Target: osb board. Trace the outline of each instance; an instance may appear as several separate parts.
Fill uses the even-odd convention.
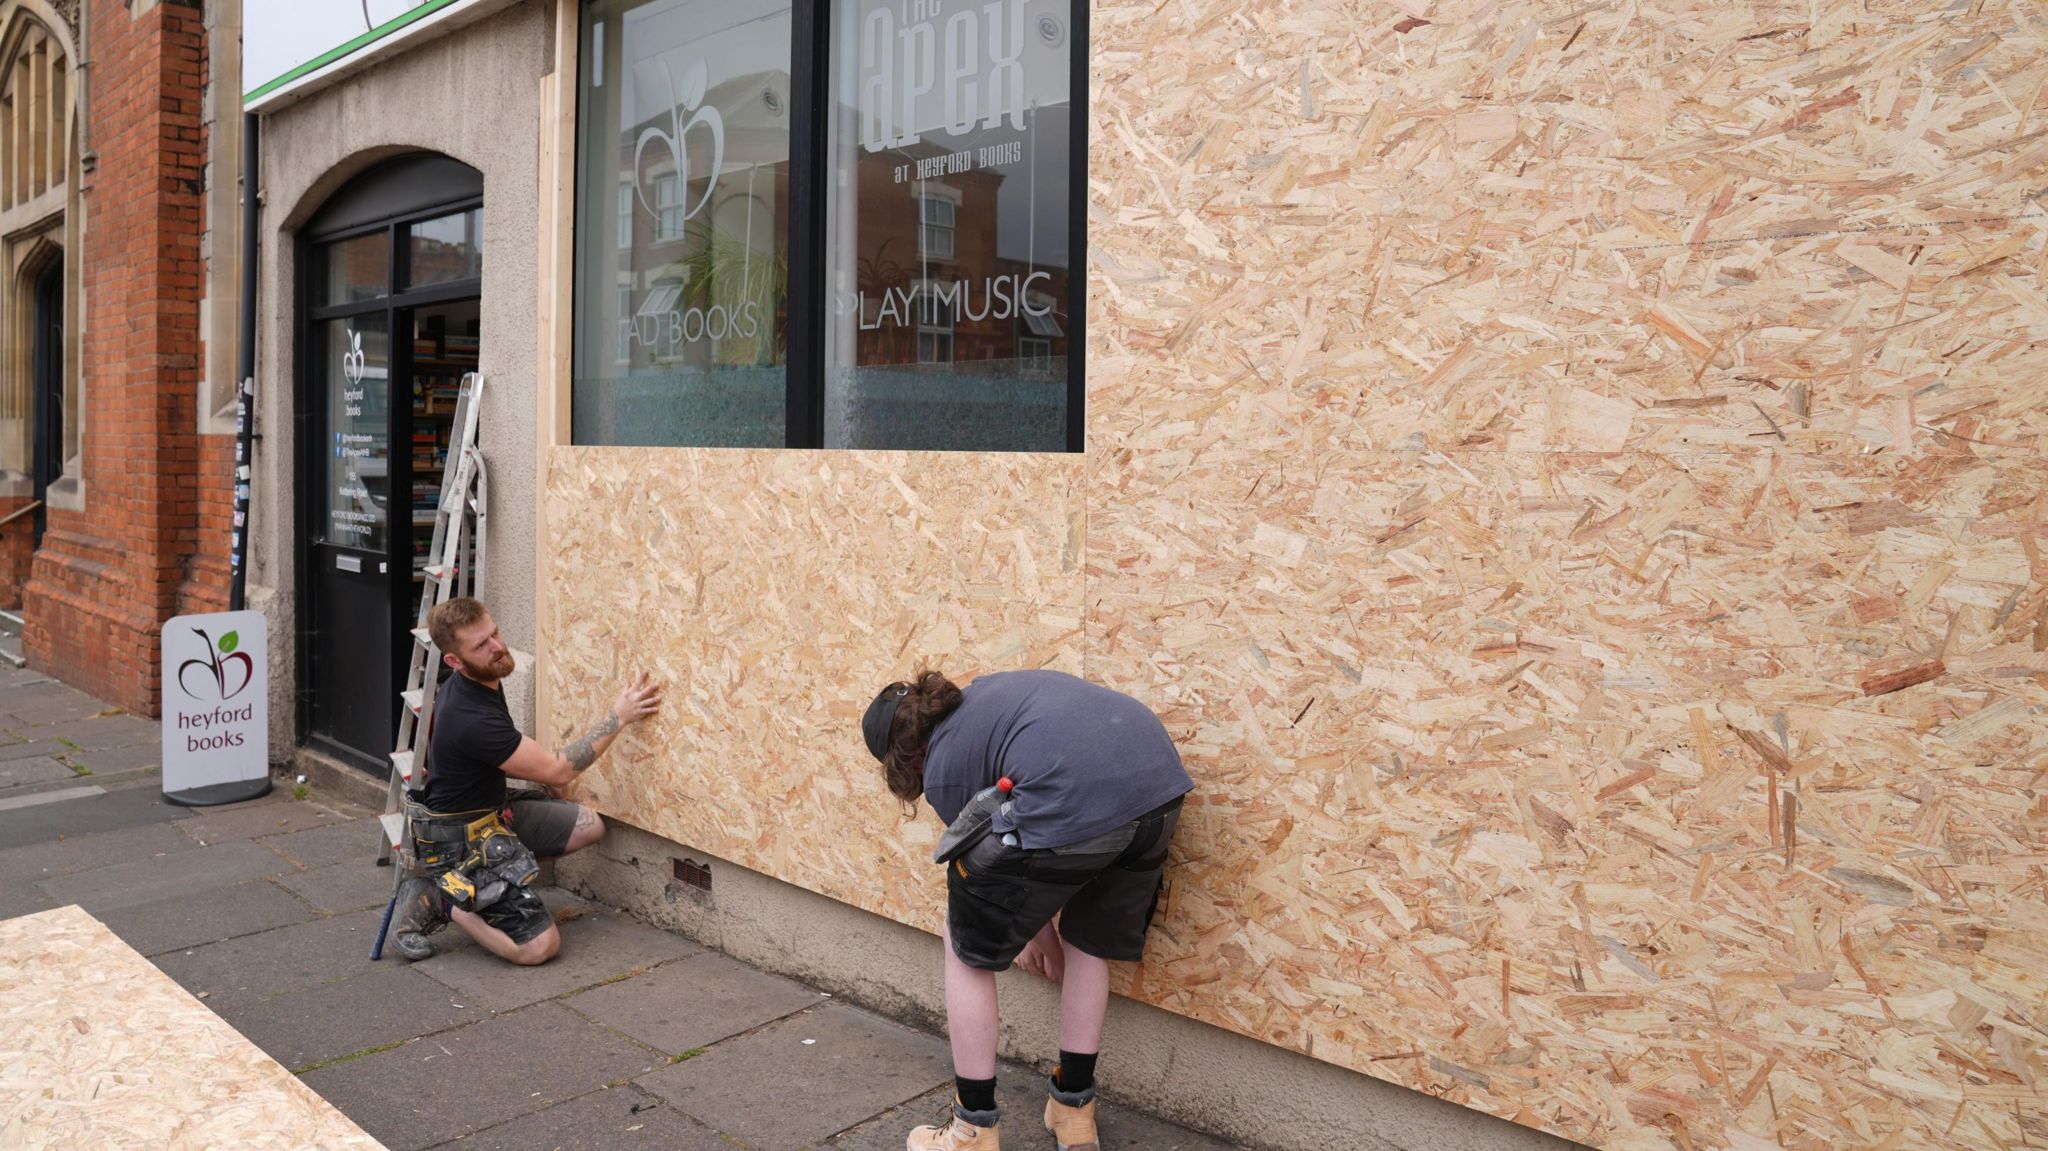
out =
[[[1081,476],[1059,459],[555,450],[548,520],[576,525],[548,594],[558,732],[599,706],[616,658],[597,630],[648,610],[612,578],[651,562],[690,600],[696,563],[778,596],[720,591],[703,623],[679,608],[646,649],[714,659],[696,711],[597,777],[603,803],[632,820],[910,924],[937,926],[935,875],[917,865],[930,823],[898,824],[851,730],[872,683],[934,650],[964,668],[1052,662],[1132,692],[1164,712],[1198,781],[1150,961],[1123,985],[1145,1001],[1575,1139],[1613,1148],[2021,1147],[2048,1139],[2043,770],[2048,770],[2048,207],[2048,11],[2026,3],[1347,4],[1097,4],[1092,21],[1090,456]],[[1011,571],[931,562],[924,550],[982,538],[986,519],[1051,515],[1020,498],[1057,474],[1060,532],[1085,555],[1080,636],[1051,621],[1002,656],[976,641]],[[642,544],[599,523],[622,498],[687,509],[692,545]],[[938,511],[892,520],[855,497],[905,467],[947,485],[904,484]],[[720,694],[750,657],[794,678],[748,677],[736,708]],[[824,643],[841,659],[793,660],[781,647]],[[808,620],[795,624],[783,588],[803,588]]]
[[[1963,444],[1926,461],[1840,462],[1790,453],[1578,456],[1562,453],[1329,453],[1288,461],[1218,451],[1167,476],[1104,466],[1089,522],[1090,674],[1155,703],[1203,785],[1181,827],[1172,896],[1135,990],[1165,1007],[1587,1142],[1613,1146],[1933,1146],[2022,1145],[2021,1124],[2040,1139],[2044,976],[2043,807],[2034,788],[2048,752],[2048,655],[2034,646],[2045,608],[2039,464],[1979,459]],[[1866,698],[1863,679],[1939,654],[1946,673],[1906,691]],[[1921,463],[1943,480],[1912,489]]]
[[[85,912],[73,906],[0,921],[0,1146],[25,1151],[90,1148],[112,1151],[211,1151],[230,1147],[314,1151],[382,1151],[376,1142]]]
[[[629,729],[580,793],[640,826],[837,898],[927,926],[938,923],[928,887],[938,825],[927,816],[911,822],[881,787],[873,760],[859,757],[858,720],[874,690],[926,653],[946,666],[1054,666],[1079,673],[1081,615],[1080,457],[575,448],[550,451],[546,518],[556,556],[541,598],[553,737],[562,738],[603,714],[624,674],[644,666],[671,687],[658,723]]]

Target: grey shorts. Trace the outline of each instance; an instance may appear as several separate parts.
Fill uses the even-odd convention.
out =
[[[992,834],[948,864],[948,929],[954,953],[968,966],[998,971],[1007,969],[1026,945],[1057,913],[1061,938],[1084,953],[1112,961],[1140,961],[1161,883],[1163,868],[1183,801],[1176,799],[1102,838],[1066,848],[1028,849],[1006,845]]]
[[[507,825],[537,858],[550,859],[563,855],[573,834],[576,822],[582,808],[574,802],[550,798],[539,792],[513,792],[507,799]]]

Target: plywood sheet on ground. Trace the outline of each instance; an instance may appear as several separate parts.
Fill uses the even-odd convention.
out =
[[[206,1151],[230,1147],[293,1149],[308,1151],[380,1151],[382,1146],[77,906],[0,921],[0,1145],[31,1151],[84,1148],[112,1151]]]
[[[1123,986],[1146,1001],[1559,1134],[1612,1148],[2020,1147],[2047,1141],[2048,924],[2048,310],[2048,14],[2038,4],[1872,0],[1617,3],[1114,0],[1092,8],[1089,449],[1084,471],[1062,458],[555,450],[547,515],[576,562],[546,589],[558,721],[596,712],[617,662],[608,627],[696,672],[692,711],[594,784],[627,818],[904,922],[936,927],[940,900],[914,870],[929,828],[898,823],[851,732],[873,683],[933,654],[952,666],[1075,666],[1160,708],[1198,780],[1150,961]],[[601,523],[620,502],[669,514],[651,544]]]

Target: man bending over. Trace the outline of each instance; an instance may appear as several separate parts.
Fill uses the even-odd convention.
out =
[[[664,689],[643,671],[625,687],[613,708],[567,746],[551,753],[513,725],[501,684],[514,670],[514,659],[483,603],[459,596],[435,607],[429,617],[429,635],[452,672],[436,693],[425,788],[409,792],[406,810],[424,875],[406,879],[395,945],[409,960],[434,954],[428,936],[450,919],[490,952],[518,965],[537,965],[557,955],[560,933],[532,884],[538,872],[537,861],[572,853],[600,841],[606,829],[598,813],[562,798],[561,791],[601,756],[622,729],[657,713]],[[544,784],[547,796],[523,792],[507,795],[507,777]]]

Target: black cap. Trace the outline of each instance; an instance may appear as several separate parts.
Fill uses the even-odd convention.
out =
[[[898,708],[910,689],[909,684],[893,683],[884,688],[868,707],[861,724],[867,747],[878,761],[886,760],[893,721]]]

